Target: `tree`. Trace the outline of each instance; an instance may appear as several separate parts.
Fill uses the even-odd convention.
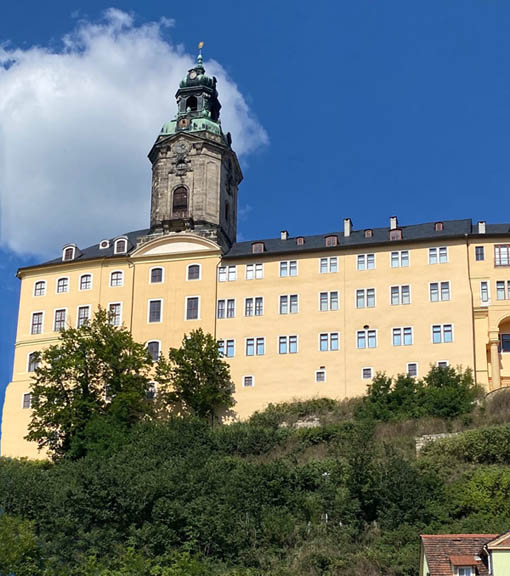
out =
[[[39,553],[37,541],[33,523],[23,519],[5,514],[0,512],[0,574],[12,574],[18,576],[33,576],[39,573],[38,567]]]
[[[156,378],[159,383],[169,383],[169,389],[166,393],[168,403],[174,405],[181,413],[190,414],[208,420],[212,423],[219,417],[221,411],[231,408],[235,403],[233,396],[234,387],[231,379],[229,366],[221,357],[217,342],[212,335],[204,333],[202,329],[197,329],[184,337],[180,348],[171,348],[168,355],[168,360],[161,358],[156,370]]]
[[[36,369],[31,388],[33,412],[26,439],[37,442],[40,449],[45,448],[54,460],[66,456],[73,458],[81,457],[86,451],[86,437],[87,427],[96,417],[106,415],[117,424],[128,428],[152,410],[151,403],[146,400],[150,384],[151,358],[143,344],[136,343],[127,328],[113,326],[107,313],[100,308],[92,319],[78,328],[69,328],[62,331],[59,342],[39,354],[40,366]]]

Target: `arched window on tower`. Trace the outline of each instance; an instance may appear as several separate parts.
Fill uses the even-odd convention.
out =
[[[188,192],[186,188],[181,186],[174,190],[173,197],[173,206],[172,211],[173,217],[178,217],[183,218],[188,216]]]
[[[186,108],[187,110],[196,111],[198,106],[197,98],[194,96],[190,96],[186,101]]]

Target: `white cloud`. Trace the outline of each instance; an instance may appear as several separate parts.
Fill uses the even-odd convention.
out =
[[[176,114],[174,94],[179,82],[193,63],[193,57],[166,39],[165,31],[175,23],[168,19],[137,26],[131,14],[111,8],[100,22],[80,21],[74,31],[64,37],[60,51],[34,46],[26,50],[0,45],[0,244],[20,254],[54,255],[66,242],[74,242],[83,247],[100,239],[147,226],[149,217],[150,187],[150,164],[146,156],[162,125]],[[205,60],[206,72],[217,77],[222,109],[223,130],[232,132],[234,149],[243,156],[268,141],[266,133],[254,117],[239,90],[218,62]]]

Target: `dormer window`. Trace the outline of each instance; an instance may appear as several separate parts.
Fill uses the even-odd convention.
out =
[[[434,225],[434,229],[436,232],[445,230],[444,229],[444,225],[443,222],[436,222]]]
[[[389,235],[390,241],[401,240],[402,240],[402,230],[400,229],[392,229],[394,230],[390,230],[390,237]]]
[[[297,237],[296,240],[296,244],[300,246],[304,245],[305,241],[304,237]]]
[[[102,240],[99,245],[99,249],[101,249],[101,250],[109,248],[110,245],[109,240]]]
[[[262,242],[257,242],[252,244],[252,253],[263,253],[264,251],[264,243]]]
[[[464,566],[462,567],[458,567],[457,574],[457,576],[472,576],[472,567],[468,566]]]
[[[325,246],[328,247],[333,247],[338,245],[338,237],[335,235],[330,235],[325,237]]]
[[[127,252],[127,240],[125,239],[119,239],[115,241],[114,248],[114,253],[117,254],[123,254]]]
[[[372,238],[373,236],[373,230],[371,229],[366,229],[364,232],[364,237],[367,238]]]
[[[70,261],[74,260],[75,256],[76,247],[74,246],[68,246],[63,249],[62,260],[65,261]]]

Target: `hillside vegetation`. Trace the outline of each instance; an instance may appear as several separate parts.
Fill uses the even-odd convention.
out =
[[[434,368],[423,382],[404,377],[393,380],[378,375],[365,398],[341,402],[325,399],[271,406],[246,422],[213,427],[206,421],[190,417],[143,421],[114,436],[107,417],[96,421],[82,458],[64,458],[55,463],[0,459],[0,573],[21,576],[175,576],[220,575],[224,576],[413,575],[418,574],[420,532],[501,532],[510,528],[510,424],[510,396],[500,391],[497,402],[474,402],[479,394],[468,373]],[[414,439],[416,435],[457,430],[463,434],[428,445],[416,459]],[[313,421],[316,427],[300,427]]]

